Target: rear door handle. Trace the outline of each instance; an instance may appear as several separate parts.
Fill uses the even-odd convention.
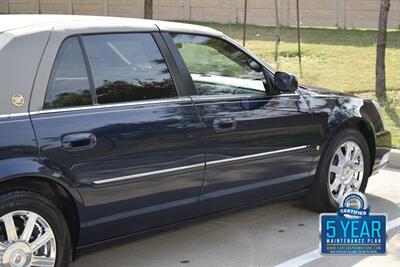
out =
[[[215,120],[214,118],[213,124],[214,130],[217,132],[226,132],[233,131],[236,129],[237,123],[235,119],[236,118],[216,118]]]
[[[65,135],[62,139],[62,147],[67,150],[82,150],[89,149],[93,148],[96,144],[97,140],[95,135],[91,133],[77,133],[73,134]]]

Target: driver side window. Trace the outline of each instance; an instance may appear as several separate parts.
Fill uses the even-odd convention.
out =
[[[196,88],[198,95],[234,95],[238,94],[255,95],[265,95],[266,85],[265,77],[261,65],[244,53],[229,43],[220,39],[204,36],[185,34],[171,34],[172,38],[188,68]]]

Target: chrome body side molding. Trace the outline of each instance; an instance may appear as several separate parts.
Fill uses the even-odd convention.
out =
[[[262,157],[266,156],[270,156],[279,154],[307,149],[310,146],[306,145],[295,147],[290,148],[271,151],[262,153],[246,155],[244,156],[229,158],[225,159],[206,162],[205,164],[201,163],[172,168],[161,170],[149,172],[142,173],[131,175],[112,178],[102,180],[98,180],[94,181],[94,184],[99,185],[116,182],[139,178],[147,176],[162,174],[167,173],[200,167],[204,167],[208,165],[212,165],[230,162],[243,160]]]

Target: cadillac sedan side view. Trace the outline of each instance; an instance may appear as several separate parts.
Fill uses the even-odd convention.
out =
[[[377,103],[334,91],[299,85],[295,77],[287,73],[275,71],[250,52],[222,33],[209,28],[177,23],[123,18],[49,15],[2,15],[0,22],[0,265],[10,267],[35,266],[68,266],[73,254],[82,250],[146,232],[159,230],[177,223],[257,202],[303,197],[306,206],[318,212],[335,210],[342,196],[350,190],[365,191],[369,177],[387,163],[392,135],[384,128]]]

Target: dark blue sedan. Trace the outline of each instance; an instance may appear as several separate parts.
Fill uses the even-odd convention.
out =
[[[75,252],[117,240],[156,230],[195,218],[259,202],[298,197],[303,197],[306,206],[318,212],[335,210],[346,192],[353,190],[365,191],[369,177],[387,163],[392,137],[384,127],[377,103],[332,91],[299,85],[295,77],[283,72],[276,72],[250,52],[222,33],[209,28],[178,23],[108,17],[8,15],[0,17],[0,226],[0,266],[14,267],[31,266],[67,266]]]

